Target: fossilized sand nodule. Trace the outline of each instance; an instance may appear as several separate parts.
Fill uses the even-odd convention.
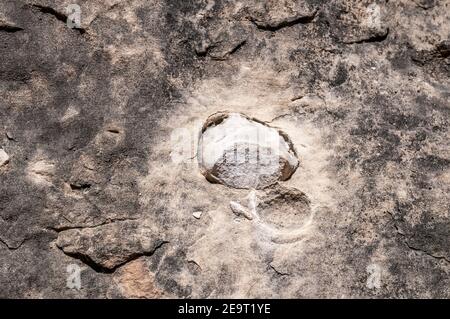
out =
[[[198,159],[201,172],[210,182],[223,184],[237,189],[259,189],[290,178],[297,168],[299,164],[295,150],[288,136],[284,133],[258,120],[250,118],[244,114],[220,112],[210,116],[205,123],[199,138]]]

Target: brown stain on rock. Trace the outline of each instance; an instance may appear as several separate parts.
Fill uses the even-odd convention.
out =
[[[164,297],[163,291],[156,287],[154,273],[149,270],[145,260],[141,259],[137,259],[127,264],[119,269],[114,277],[114,279],[124,297],[129,298],[133,298],[152,299]]]

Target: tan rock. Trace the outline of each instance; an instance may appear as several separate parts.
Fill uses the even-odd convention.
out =
[[[147,265],[142,258],[133,261],[120,268],[114,278],[115,281],[124,297],[131,298],[142,298],[149,299],[160,298],[163,296],[163,292],[155,286],[154,274],[149,270]]]

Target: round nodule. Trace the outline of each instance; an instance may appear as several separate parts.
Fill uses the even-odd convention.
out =
[[[289,179],[298,167],[299,163],[297,156],[291,141],[285,133],[262,122],[239,113],[232,113],[223,112],[214,114],[208,118],[202,129],[199,139],[199,145],[197,157],[202,174],[211,182],[223,184],[233,188],[248,189],[261,189],[277,182]]]

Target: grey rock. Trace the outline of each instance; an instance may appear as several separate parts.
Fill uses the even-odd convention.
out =
[[[120,266],[139,257],[153,254],[165,241],[157,229],[147,226],[141,222],[133,221],[124,221],[101,225],[97,227],[65,230],[59,233],[56,245],[65,253],[74,257],[85,260],[90,266],[99,271],[113,271]]]

